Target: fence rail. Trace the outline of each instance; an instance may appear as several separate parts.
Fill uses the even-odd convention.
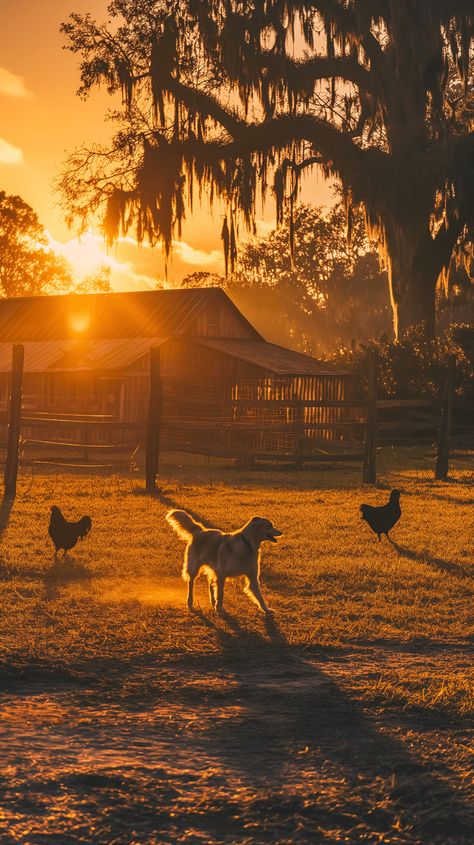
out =
[[[160,450],[190,452],[208,456],[258,461],[276,460],[295,463],[364,461],[364,481],[372,483],[376,480],[377,445],[438,443],[436,476],[444,479],[448,470],[450,441],[467,443],[474,433],[472,420],[473,402],[453,399],[453,364],[449,370],[440,398],[377,399],[377,357],[373,354],[369,362],[368,398],[343,398],[333,385],[321,385],[311,390],[280,379],[218,379],[196,382],[189,379],[165,379],[161,378],[159,349],[152,349],[148,419],[138,422],[119,420],[109,414],[91,414],[57,411],[21,411],[21,372],[19,347],[16,347],[9,414],[0,414],[0,445],[8,447],[5,478],[14,490],[19,443],[51,455],[53,451],[80,452],[84,463],[66,464],[63,456],[55,459],[64,466],[85,466],[97,457],[141,446],[145,447],[147,488],[151,493],[156,487],[156,475]]]

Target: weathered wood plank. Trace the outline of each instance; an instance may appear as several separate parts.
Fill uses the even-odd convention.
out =
[[[367,418],[365,436],[365,446],[363,472],[363,483],[376,484],[376,456],[377,434],[377,387],[378,365],[378,358],[376,350],[372,350],[369,355],[368,370],[368,397]]]
[[[22,395],[22,390],[24,355],[24,345],[14,345],[12,351],[12,368],[10,402],[8,426],[7,453],[4,474],[4,490],[5,496],[12,497],[16,496],[16,488],[18,471],[19,451],[19,445],[21,425]]]
[[[158,346],[150,350],[150,386],[146,441],[146,457],[145,461],[146,471],[146,488],[147,492],[152,493],[156,491],[156,477],[158,469],[160,444],[161,402],[162,393],[161,378],[160,349]]]

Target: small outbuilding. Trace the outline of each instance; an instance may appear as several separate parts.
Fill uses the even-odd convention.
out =
[[[0,413],[6,414],[13,343],[25,347],[23,402],[25,416],[52,416],[57,419],[82,419],[90,415],[125,426],[113,428],[116,443],[132,443],[146,420],[149,394],[150,349],[160,347],[162,390],[162,448],[204,454],[253,457],[298,456],[306,442],[342,438],[344,411],[343,403],[350,383],[348,374],[309,356],[266,342],[221,288],[207,288],[6,299],[0,301]],[[94,436],[99,443],[107,439],[99,427]]]

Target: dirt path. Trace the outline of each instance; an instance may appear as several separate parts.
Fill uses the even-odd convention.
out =
[[[366,678],[389,672],[403,661],[404,673],[419,670],[420,662],[439,671],[470,660],[468,651],[444,644],[439,650],[374,648],[328,652],[302,651],[284,644],[276,626],[269,627],[267,640],[256,633],[252,637],[233,616],[221,621],[202,613],[202,628],[212,628],[221,640],[221,653],[118,662],[93,660],[73,668],[67,681],[61,671],[5,668],[6,687],[2,695],[0,783],[2,844],[39,845],[89,843],[100,845],[196,843],[337,843],[471,843],[474,821],[468,776],[471,741],[468,732],[444,716],[400,713],[400,708],[361,703]]]

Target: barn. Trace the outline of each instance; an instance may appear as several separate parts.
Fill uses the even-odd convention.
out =
[[[336,424],[343,421],[349,381],[348,374],[308,356],[266,342],[220,287],[6,299],[0,301],[0,415],[6,416],[13,344],[24,345],[23,405],[25,418],[50,415],[57,420],[94,418],[115,423],[114,440],[132,444],[146,421],[149,393],[150,350],[160,348],[162,448],[206,454],[255,457],[299,454],[305,441],[334,440],[341,436]],[[110,440],[110,430],[96,430],[95,439]]]

